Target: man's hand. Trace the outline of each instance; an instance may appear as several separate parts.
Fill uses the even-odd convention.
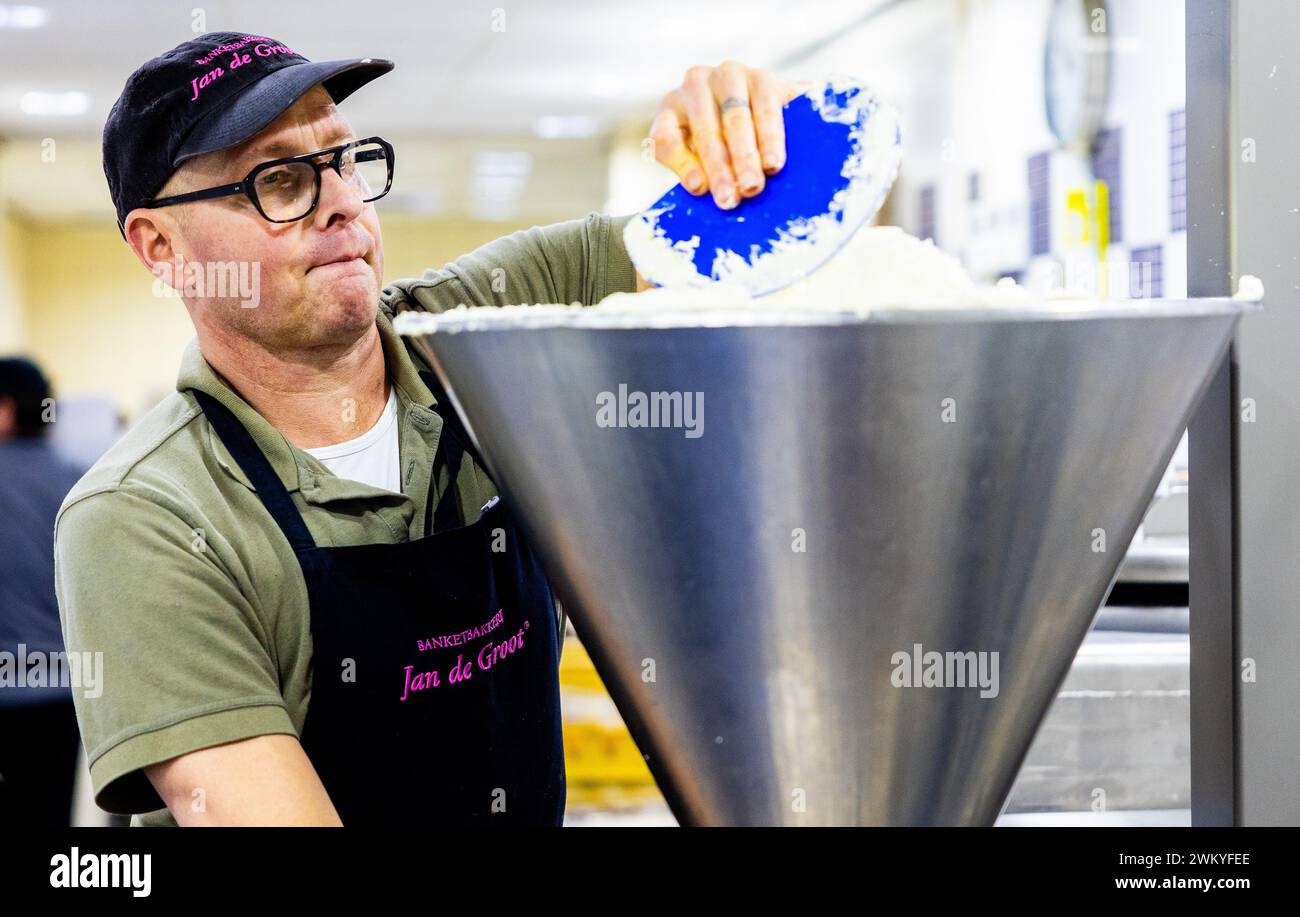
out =
[[[737,205],[741,197],[752,197],[764,189],[765,177],[778,171],[785,163],[785,139],[782,106],[805,90],[807,84],[790,83],[764,71],[728,60],[717,67],[695,66],[688,70],[681,86],[666,94],[650,130],[656,160],[672,169],[689,192],[698,195],[710,190],[719,206],[728,209]]]

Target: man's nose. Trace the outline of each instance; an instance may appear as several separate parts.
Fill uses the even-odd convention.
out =
[[[320,198],[313,216],[319,229],[325,229],[337,223],[345,224],[356,219],[364,209],[364,201],[358,188],[350,182],[346,181],[333,168],[321,168]]]

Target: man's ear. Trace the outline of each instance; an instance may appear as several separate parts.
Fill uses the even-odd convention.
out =
[[[125,239],[140,262],[155,276],[159,276],[158,265],[166,265],[165,271],[170,271],[174,268],[178,252],[177,247],[179,226],[175,220],[154,209],[138,208],[128,213],[124,222]]]

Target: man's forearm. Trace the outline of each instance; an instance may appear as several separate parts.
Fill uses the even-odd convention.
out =
[[[341,819],[299,741],[294,736],[277,734],[256,737],[199,750],[147,767],[144,771],[178,824],[184,827],[211,826],[342,826]]]

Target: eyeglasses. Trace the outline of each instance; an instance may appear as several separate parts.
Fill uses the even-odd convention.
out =
[[[330,168],[360,193],[364,202],[374,201],[386,195],[391,188],[395,159],[393,145],[376,136],[301,155],[266,161],[254,167],[242,181],[153,200],[144,206],[158,207],[241,194],[246,195],[264,218],[273,223],[285,223],[301,220],[313,212],[319,202],[322,168]],[[325,162],[317,162],[323,155],[331,158]]]

